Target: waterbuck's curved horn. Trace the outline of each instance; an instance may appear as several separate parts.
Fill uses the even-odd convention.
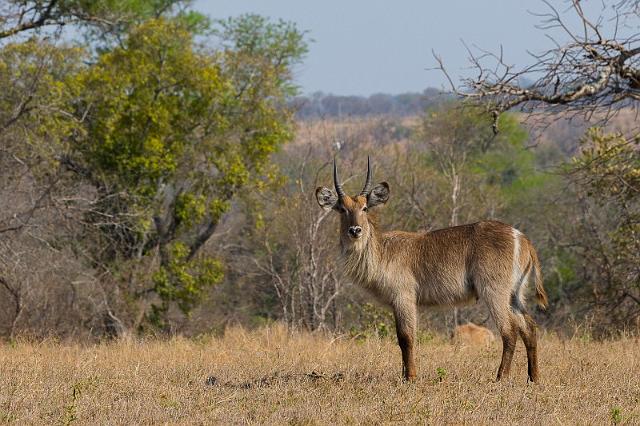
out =
[[[372,189],[372,176],[370,164],[370,158],[368,155],[367,160],[367,173],[365,185],[360,194],[362,196],[368,196]]]
[[[345,198],[345,194],[343,190],[341,185],[339,183],[337,171],[337,166],[335,158],[334,159],[334,166],[333,171],[334,183],[335,189],[339,199]]]

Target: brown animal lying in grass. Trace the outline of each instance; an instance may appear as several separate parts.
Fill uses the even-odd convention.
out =
[[[493,333],[487,328],[471,323],[457,326],[452,333],[452,342],[456,344],[469,345],[474,346],[487,345],[495,340]]]

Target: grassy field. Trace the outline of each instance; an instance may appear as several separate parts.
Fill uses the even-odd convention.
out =
[[[52,342],[4,344],[0,347],[0,421],[23,423],[131,424],[135,423],[244,424],[248,423],[331,424],[359,423],[374,424],[401,422],[439,424],[640,424],[640,342],[631,338],[601,343],[580,339],[563,341],[551,336],[544,336],[540,345],[542,384],[526,384],[526,359],[520,341],[510,379],[499,383],[492,382],[499,362],[500,343],[487,347],[459,347],[437,338],[420,344],[418,350],[418,380],[412,384],[402,383],[399,350],[392,339],[358,341],[305,334],[290,335],[278,326],[259,331],[228,330],[224,337],[193,340],[181,339],[142,342],[128,341],[88,346]]]

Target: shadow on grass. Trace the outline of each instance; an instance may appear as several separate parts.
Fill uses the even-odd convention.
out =
[[[344,373],[339,372],[329,375],[313,371],[309,373],[303,373],[293,374],[289,373],[283,374],[277,372],[271,375],[262,377],[252,380],[238,383],[230,382],[222,382],[214,376],[208,376],[205,381],[205,386],[213,386],[237,389],[249,389],[270,387],[279,384],[295,382],[304,382],[309,383],[326,382],[335,383],[342,382],[345,378]]]

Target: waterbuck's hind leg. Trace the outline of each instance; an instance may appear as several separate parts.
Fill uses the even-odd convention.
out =
[[[403,378],[408,381],[414,381],[416,373],[414,347],[416,335],[416,325],[417,321],[416,314],[416,305],[395,306],[394,310],[394,314],[396,325],[396,329],[398,341],[402,354],[403,366]]]
[[[513,321],[509,321],[505,324],[499,324],[498,327],[502,338],[503,346],[502,360],[497,373],[496,381],[500,381],[504,377],[508,377],[510,373],[510,369],[514,352],[515,350],[517,340],[518,330]]]
[[[485,303],[502,339],[503,346],[501,362],[497,374],[496,381],[500,381],[503,378],[508,377],[517,340],[519,329],[518,324],[518,320],[511,308],[509,299],[507,295],[493,295],[483,294]]]
[[[522,323],[520,326],[520,335],[526,348],[528,363],[528,379],[532,382],[539,382],[539,374],[537,354],[537,325],[531,316],[527,312],[522,312]]]

